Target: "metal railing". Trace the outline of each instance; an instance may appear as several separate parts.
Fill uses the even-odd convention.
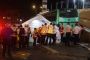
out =
[[[80,39],[81,42],[90,43],[90,29],[86,28],[87,29],[82,30],[81,34]]]

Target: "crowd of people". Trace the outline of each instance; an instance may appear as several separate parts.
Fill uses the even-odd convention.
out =
[[[79,40],[80,33],[82,29],[82,27],[78,24],[80,23],[76,23],[76,24],[74,28],[71,27],[70,23],[66,23],[68,24],[64,27],[62,23],[60,26],[56,26],[56,25],[52,23],[48,24],[46,23],[42,25],[42,26],[38,28],[34,28],[34,31],[32,32],[30,27],[28,27],[30,26],[26,24],[23,28],[22,25],[17,26],[12,24],[12,25],[8,23],[6,24],[5,24],[1,32],[1,38],[0,38],[2,41],[3,51],[2,55],[3,54],[4,57],[6,53],[7,52],[11,57],[11,50],[14,50],[18,48],[21,49],[25,48],[29,48],[29,41],[32,36],[33,40],[33,46],[36,46],[37,44],[37,43],[41,45],[55,45],[57,40],[61,41],[61,43],[65,43],[65,46],[70,46],[70,42],[73,42],[74,46],[75,45],[79,42],[80,38]]]

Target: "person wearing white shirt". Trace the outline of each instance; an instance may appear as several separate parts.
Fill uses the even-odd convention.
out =
[[[25,47],[28,48],[29,46],[29,38],[31,31],[29,25],[25,25],[24,29],[25,31]]]
[[[73,31],[74,41],[73,41],[75,45],[79,42],[80,38],[79,40],[80,33],[82,29],[77,23],[76,25],[73,29]]]

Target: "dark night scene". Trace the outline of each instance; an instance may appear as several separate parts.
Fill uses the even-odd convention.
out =
[[[0,0],[0,60],[90,60],[90,0]]]

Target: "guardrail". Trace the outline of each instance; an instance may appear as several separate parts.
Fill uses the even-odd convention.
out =
[[[88,9],[79,9],[80,13],[84,11],[90,11],[90,8],[86,8]]]
[[[80,39],[81,42],[90,43],[90,29],[87,28],[83,30],[81,34]]]

